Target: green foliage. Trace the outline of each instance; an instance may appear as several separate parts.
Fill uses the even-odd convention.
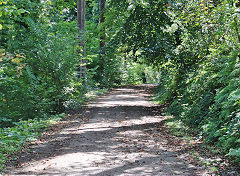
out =
[[[59,114],[61,115],[56,115],[51,117],[47,119],[40,119],[42,120],[36,119],[32,119],[23,121],[15,122],[14,125],[16,126],[12,127],[4,128],[0,128],[0,142],[1,146],[0,151],[0,170],[4,169],[4,164],[9,157],[17,152],[21,151],[26,143],[27,142],[31,142],[37,140],[37,139],[42,131],[47,127],[58,121],[66,115],[63,114]]]
[[[240,136],[239,115],[240,106],[239,101],[240,92],[239,51],[239,23],[239,7],[234,3],[227,1],[222,1],[218,3],[210,1],[183,1],[179,0],[171,4],[166,12],[171,20],[173,24],[165,27],[163,31],[172,35],[176,40],[176,44],[172,54],[176,57],[161,64],[161,83],[159,90],[158,98],[161,103],[170,103],[168,111],[179,118],[183,122],[187,125],[198,130],[200,134],[210,143],[215,143],[224,153],[234,157],[239,161],[238,149]]]
[[[127,84],[137,84],[142,83],[142,78],[143,80],[142,76],[144,72],[144,65],[142,65],[138,63],[129,61],[125,61],[123,69],[124,75],[122,77],[122,81],[124,85],[124,83]]]
[[[8,47],[9,52],[2,50],[1,55],[1,62],[2,66],[1,71],[1,80],[0,85],[1,89],[0,98],[1,98],[0,107],[1,114],[6,118],[16,121],[19,119],[25,119],[39,117],[47,113],[61,112],[64,108],[63,103],[72,96],[76,87],[75,85],[77,80],[75,76],[76,67],[78,63],[76,53],[76,43],[74,39],[76,32],[71,30],[76,23],[60,23],[53,27],[43,27],[33,24],[33,28],[31,35],[26,35],[27,40],[23,40],[19,39],[18,41],[9,39],[7,43],[11,43],[11,47]],[[18,51],[23,53],[21,54],[10,54]],[[65,37],[68,32],[72,32],[72,34]]]

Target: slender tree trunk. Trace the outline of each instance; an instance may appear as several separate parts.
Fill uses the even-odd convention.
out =
[[[105,17],[104,18],[105,4],[105,0],[99,0],[99,6],[100,16],[99,20],[100,32],[100,39],[99,46],[100,48],[99,57],[102,62],[102,68],[101,68],[103,72],[102,71],[103,83],[105,86],[107,82],[106,79],[106,75],[105,60],[105,56],[104,58],[105,52],[105,43],[106,37],[104,25]]]
[[[80,58],[79,75],[80,78],[86,78],[86,60],[84,58],[86,53],[85,48],[85,8],[86,4],[85,0],[77,0],[77,27],[79,31],[79,39],[80,39],[79,43],[80,49],[78,51]]]
[[[101,29],[100,32],[100,57],[102,57],[101,54],[104,54],[105,38],[106,40],[105,30],[103,24],[105,20],[104,14],[105,6],[105,0],[100,0],[99,5],[100,17],[100,21],[99,19]],[[104,58],[103,59],[104,61]]]

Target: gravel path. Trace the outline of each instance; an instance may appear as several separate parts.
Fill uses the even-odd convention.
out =
[[[189,176],[200,175],[200,169],[196,166],[189,164],[176,153],[169,143],[168,136],[164,130],[163,123],[164,118],[161,114],[161,107],[150,102],[149,99],[150,95],[147,90],[152,89],[153,85],[147,85],[143,86],[132,86],[113,89],[109,94],[98,98],[87,105],[84,109],[78,110],[77,118],[70,119],[67,125],[57,132],[53,133],[31,145],[29,151],[20,154],[17,167],[9,167],[7,172],[11,175],[24,175],[29,176],[33,175],[70,176],[135,176],[146,176],[150,175],[169,176],[174,175]]]

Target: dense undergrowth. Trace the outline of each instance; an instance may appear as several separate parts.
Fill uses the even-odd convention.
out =
[[[238,31],[239,25],[239,6],[238,2],[220,1],[216,2],[208,1],[209,2],[202,1],[200,2],[190,1],[186,2],[185,6],[177,9],[172,9],[169,15],[173,23],[167,30],[172,31],[181,31],[180,42],[176,47],[174,51],[177,56],[182,58],[182,62],[177,62],[170,60],[162,65],[162,75],[157,97],[159,103],[169,103],[168,112],[179,118],[185,125],[190,127],[196,131],[206,142],[216,145],[221,150],[222,154],[227,155],[240,165],[240,75],[239,44],[240,40]]]
[[[184,141],[182,145],[184,149],[184,153],[193,160],[196,164],[204,167],[208,170],[213,174],[220,175],[239,175],[239,169],[238,164],[233,161],[223,154],[220,148],[216,146],[212,143],[210,144],[203,141],[205,140],[201,140],[201,137],[197,135],[199,131],[195,129],[188,126],[184,123],[182,121],[180,118],[172,117],[174,116],[169,116],[165,121],[164,119],[164,123],[167,128],[173,135],[177,137],[178,140],[182,140]]]
[[[53,124],[58,121],[65,117],[65,114],[58,114],[60,115],[56,115],[43,119],[45,118],[39,119],[31,119],[23,121],[15,122],[13,127],[4,128],[0,128],[0,142],[1,146],[0,151],[0,171],[4,170],[4,166],[5,162],[9,160],[15,154],[23,149],[24,145],[28,142],[32,142],[38,139],[38,138],[45,129]]]

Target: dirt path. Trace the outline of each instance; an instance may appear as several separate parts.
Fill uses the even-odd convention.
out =
[[[21,154],[18,163],[19,168],[8,168],[10,175],[25,175],[29,176],[33,175],[86,176],[110,176],[114,175],[121,176],[131,176],[135,175],[140,176],[157,175],[162,176],[179,175],[183,176],[187,175],[191,176],[200,175],[200,168],[187,163],[185,160],[181,159],[171,147],[170,142],[163,128],[163,122],[164,118],[160,114],[161,107],[150,102],[149,99],[149,93],[143,89],[151,88],[151,85],[143,87],[135,86],[115,89],[109,94],[98,98],[94,101],[87,105],[84,111],[79,112],[78,118],[73,120],[64,128],[57,133],[51,135],[45,140],[39,141],[32,145],[30,151]]]

